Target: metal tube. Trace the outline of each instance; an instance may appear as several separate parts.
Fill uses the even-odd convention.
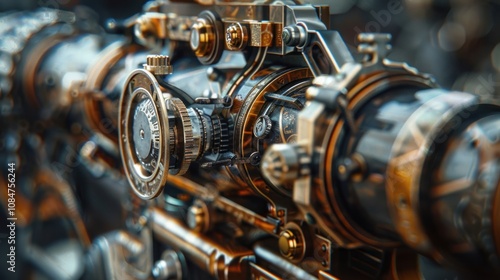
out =
[[[152,228],[155,236],[163,242],[177,250],[179,250],[190,260],[213,276],[219,279],[230,279],[234,276],[235,277],[248,274],[248,262],[254,260],[253,252],[249,249],[228,241],[228,239],[214,234],[213,238],[193,232],[180,221],[167,214],[164,210],[155,207],[150,209],[148,215],[152,222]]]

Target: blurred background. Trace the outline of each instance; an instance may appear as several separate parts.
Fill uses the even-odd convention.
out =
[[[338,14],[332,15],[332,28],[339,30],[349,45],[354,45],[356,36],[361,32],[385,32],[393,34],[393,52],[389,57],[394,60],[407,62],[421,71],[433,74],[443,87],[480,94],[498,99],[500,90],[500,21],[498,17],[500,10],[500,1],[472,0],[393,0],[389,1],[349,0],[343,0],[337,8],[333,7],[333,12]]]

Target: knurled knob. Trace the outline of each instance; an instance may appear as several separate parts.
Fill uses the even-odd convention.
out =
[[[169,56],[163,55],[148,55],[147,58],[147,62],[148,63],[144,64],[144,69],[150,72],[154,75],[167,75],[172,73],[173,72],[173,68],[170,64],[170,60]]]
[[[246,44],[248,40],[248,36],[247,32],[246,27],[241,25],[241,24],[237,22],[230,24],[226,30],[226,46],[231,50],[241,50]]]
[[[193,125],[190,118],[188,110],[185,105],[180,99],[176,98],[170,98],[167,103],[168,108],[173,111],[176,120],[175,125],[177,129],[176,150],[179,146],[183,148],[178,149],[179,163],[178,169],[170,170],[171,174],[180,175],[186,173],[191,163],[197,158],[198,154],[198,148],[194,140],[193,131]]]
[[[255,137],[259,139],[263,139],[267,137],[267,135],[271,132],[272,126],[272,122],[268,115],[262,115],[257,118],[253,131]]]

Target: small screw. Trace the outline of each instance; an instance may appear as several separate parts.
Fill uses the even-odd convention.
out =
[[[316,220],[315,219],[312,215],[313,214],[308,213],[305,215],[305,219],[307,223],[312,225],[316,224]]]
[[[261,160],[261,155],[257,152],[255,152],[251,154],[249,158],[250,164],[255,166],[259,165],[259,164]]]
[[[229,96],[224,96],[223,101],[224,99],[223,104],[224,106],[229,107],[231,106],[232,102],[232,98]]]
[[[327,249],[325,244],[324,243],[321,247],[321,250],[324,252],[326,252]]]
[[[289,29],[285,28],[282,33],[282,37],[283,43],[285,43],[287,46],[291,41],[291,31]]]
[[[259,139],[264,139],[271,132],[272,126],[272,122],[268,115],[262,115],[261,117],[260,115],[256,121],[255,126],[253,130],[254,136],[258,138]]]
[[[306,32],[302,26],[296,25],[292,25],[284,28],[282,32],[282,39],[284,44],[288,46],[302,46],[305,44],[306,40]]]
[[[232,23],[226,30],[226,43],[227,47],[231,50],[239,50],[243,48],[247,40],[246,31],[245,27],[238,23]]]

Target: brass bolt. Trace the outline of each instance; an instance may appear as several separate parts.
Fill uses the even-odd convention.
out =
[[[239,23],[232,23],[226,30],[226,44],[229,50],[240,50],[246,45],[248,38],[246,28]]]
[[[300,237],[300,235],[291,230],[285,230],[281,232],[279,239],[279,247],[281,254],[285,257],[289,259],[295,259],[299,258],[302,254],[303,245],[303,241]]]
[[[321,250],[324,252],[328,251],[327,250],[327,248],[325,244],[324,243],[321,247]]]
[[[200,62],[204,64],[213,64],[219,61],[224,49],[224,44],[223,40],[224,32],[222,20],[220,18],[216,13],[209,10],[205,10],[199,14],[197,19],[191,26],[190,40],[189,40],[191,49],[192,49]]]
[[[213,51],[215,39],[215,34],[213,26],[204,18],[200,18],[191,26],[190,45],[191,47],[197,57],[202,57],[209,56],[212,51]]]

